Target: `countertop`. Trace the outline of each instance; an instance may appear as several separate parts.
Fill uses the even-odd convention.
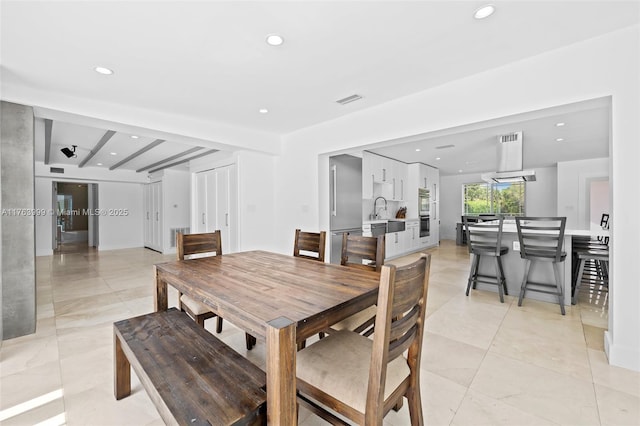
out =
[[[403,219],[395,218],[382,219],[370,220],[363,220],[363,225],[385,223],[391,220],[396,221],[401,221],[405,222],[410,221],[419,221],[419,218],[415,217],[417,218],[401,218]]]
[[[565,229],[565,236],[587,236],[591,237],[604,236],[609,236],[609,230],[597,229],[593,230],[587,229]],[[511,223],[505,221],[503,225],[503,233],[517,233],[517,228],[515,222]],[[551,233],[555,233],[555,231],[534,231],[540,234]],[[488,229],[488,231],[496,231],[496,229]]]

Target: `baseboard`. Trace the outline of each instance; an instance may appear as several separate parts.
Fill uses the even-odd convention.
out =
[[[612,341],[612,336],[609,331],[605,331],[604,336],[604,348],[610,365],[611,365],[627,369],[640,372],[640,348],[632,348],[614,344]]]

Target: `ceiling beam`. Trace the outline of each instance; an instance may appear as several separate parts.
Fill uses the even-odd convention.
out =
[[[165,165],[155,169],[149,171],[149,173],[153,173],[157,171],[163,170],[167,168],[173,167],[190,161],[207,155],[212,154],[219,151],[220,150],[215,149],[211,149],[206,151],[202,153],[186,159]]]
[[[122,160],[109,168],[109,170],[113,170],[128,162],[142,154],[166,141],[161,139],[156,139],[155,141],[147,145],[141,149]]]
[[[140,169],[136,170],[137,173],[151,169],[159,165],[176,159],[192,153],[200,150],[204,148],[202,147],[195,147],[190,149],[162,160],[152,164],[144,167]]]
[[[52,138],[52,127],[53,121],[50,119],[44,119],[45,129],[45,150],[44,165],[48,165],[50,161],[51,142]]]
[[[102,137],[96,145],[90,152],[84,160],[79,163],[78,168],[82,168],[92,157],[96,155],[99,151],[111,138],[116,132],[109,129]]]

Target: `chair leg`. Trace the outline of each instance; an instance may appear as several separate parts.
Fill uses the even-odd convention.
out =
[[[564,298],[564,293],[562,285],[562,278],[560,274],[558,266],[556,262],[553,262],[552,265],[554,272],[556,282],[556,286],[558,290],[558,295],[561,312],[562,315],[565,315]]]
[[[577,274],[576,275],[576,280],[575,285],[573,289],[572,301],[571,302],[574,306],[577,302],[581,284],[583,271],[584,271],[585,261],[585,259],[581,259],[580,262]]]
[[[475,272],[473,271],[477,270],[477,264],[479,257],[478,255],[474,254],[472,254],[473,258],[472,263],[469,274],[467,287],[466,290],[466,296],[469,296],[470,289],[473,281],[474,281],[475,277]]]
[[[205,317],[202,315],[195,315],[195,319],[198,325],[202,327],[203,329],[205,326]]]
[[[217,322],[216,333],[221,333],[222,331],[223,322],[223,318],[218,315]]]
[[[183,312],[184,312],[184,308],[183,308],[181,300],[182,294],[181,292],[178,292],[178,309]]]
[[[501,283],[503,287],[504,293],[506,295],[508,295],[508,292],[506,284],[506,277],[504,273],[503,265],[500,256],[497,256],[497,261],[499,268],[501,280]]]
[[[422,408],[421,404],[420,389],[419,387],[411,387],[407,392],[406,396],[408,401],[409,410],[411,423],[412,426],[422,426],[424,423]]]
[[[501,269],[499,263],[499,257],[495,256],[496,265],[495,263],[496,275],[496,279],[498,290],[499,296],[501,303],[504,303],[503,287],[502,282],[503,284],[503,281],[501,273]]]
[[[525,259],[525,267],[523,279],[519,296],[518,305],[518,306],[522,306],[522,301],[525,294],[526,286],[528,280],[529,272],[530,272],[531,260],[529,259]]]
[[[253,336],[247,333],[245,333],[246,346],[247,350],[251,350],[254,347],[256,343],[256,338]]]

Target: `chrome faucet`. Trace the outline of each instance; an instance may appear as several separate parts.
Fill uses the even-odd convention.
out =
[[[380,199],[384,200],[384,206],[385,212],[387,209],[387,201],[384,197],[380,196],[374,200],[373,218],[375,219],[378,218],[377,209],[376,210],[377,201]]]

